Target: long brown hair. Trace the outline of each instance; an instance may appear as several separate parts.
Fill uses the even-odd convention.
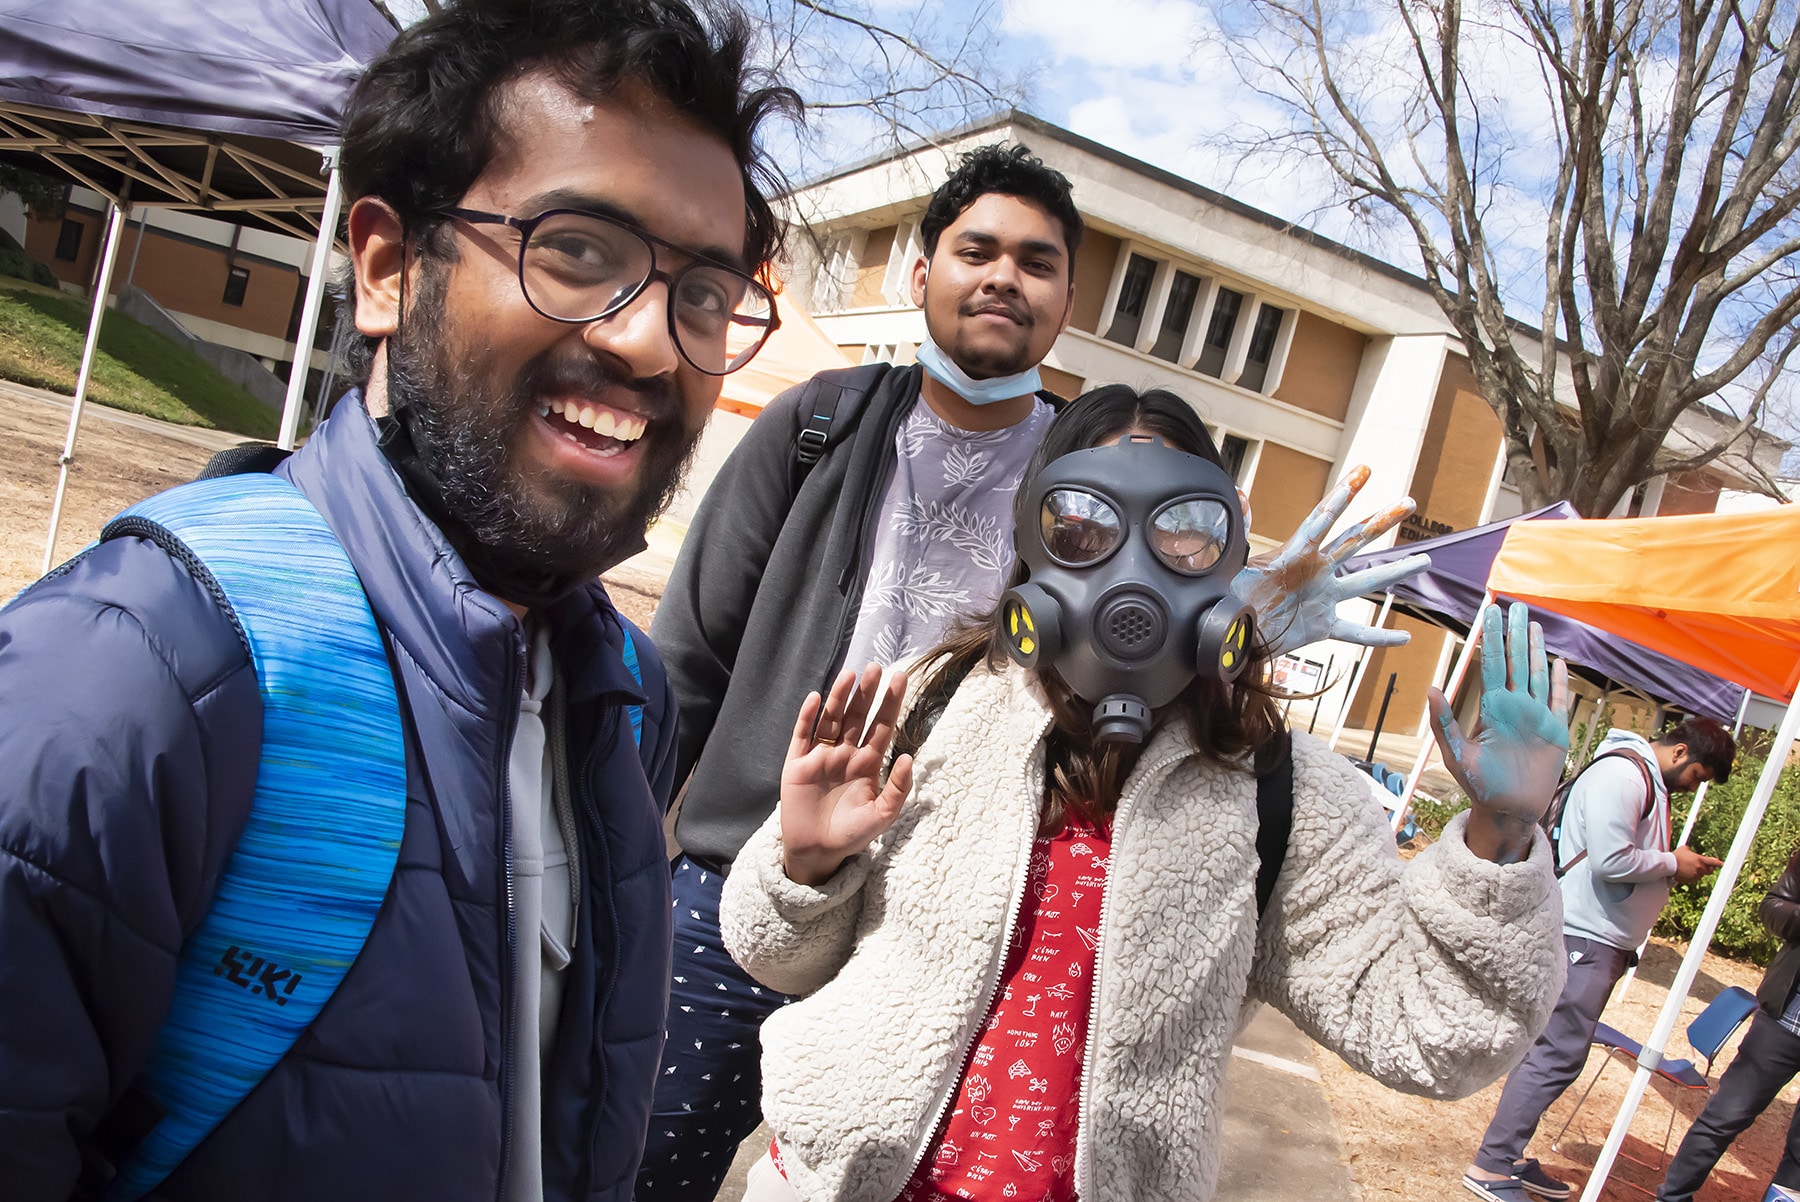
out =
[[[1092,739],[1092,704],[1077,697],[1051,668],[1037,670],[1051,707],[1053,722],[1046,752],[1046,793],[1040,815],[1040,830],[1049,834],[1061,829],[1070,812],[1100,828],[1108,825],[1143,745]],[[1110,385],[1085,393],[1057,416],[1034,454],[1015,499],[1015,541],[1037,518],[1030,508],[1031,483],[1045,466],[1064,454],[1104,444],[1133,429],[1159,435],[1169,446],[1221,463],[1215,445],[1194,411],[1174,393],[1159,389],[1140,393],[1124,385]],[[1269,656],[1259,641],[1242,676],[1233,684],[1198,675],[1177,699],[1157,715],[1159,721],[1178,714],[1186,720],[1194,747],[1202,757],[1223,767],[1260,772],[1276,759],[1287,734],[1266,680]],[[894,754],[916,754],[964,678],[979,663],[1001,671],[1008,659],[997,608],[959,623],[915,670],[922,675],[914,703],[895,736]],[[1023,583],[1030,573],[1023,563],[1015,560],[1008,587]]]

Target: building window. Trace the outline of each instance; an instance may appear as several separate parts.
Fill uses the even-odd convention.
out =
[[[73,219],[65,218],[61,225],[54,253],[58,260],[72,262],[77,260],[85,227],[82,223]]]
[[[1261,391],[1265,383],[1284,316],[1283,310],[1265,304],[1260,306],[1247,349],[1245,366],[1237,381],[1238,385],[1252,391]]]
[[[227,306],[239,307],[243,305],[249,277],[249,269],[239,266],[233,266],[229,270],[222,301]]]
[[[1163,314],[1157,339],[1150,353],[1155,356],[1171,362],[1178,361],[1203,281],[1200,277],[1181,271],[1175,271]]]
[[[1105,336],[1109,340],[1129,346],[1135,346],[1149,298],[1156,265],[1152,259],[1134,253],[1130,256],[1121,287],[1112,323]]]
[[[1244,438],[1228,434],[1223,437],[1219,448],[1224,469],[1233,480],[1241,483],[1243,470],[1248,454],[1250,444]]]
[[[1212,313],[1196,368],[1200,372],[1217,378],[1222,375],[1244,297],[1241,293],[1221,287],[1217,291]]]

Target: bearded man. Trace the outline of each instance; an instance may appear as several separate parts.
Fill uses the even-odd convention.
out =
[[[276,472],[318,511],[355,572],[391,673],[404,753],[404,819],[396,863],[360,951],[323,1007],[247,1095],[151,1191],[166,1198],[522,1200],[630,1198],[662,1045],[670,964],[670,893],[661,824],[674,775],[675,703],[655,651],[614,609],[595,577],[634,551],[676,483],[728,372],[746,362],[774,326],[773,298],[757,279],[777,240],[755,130],[792,92],[748,86],[749,27],[729,9],[700,18],[679,0],[461,0],[403,33],[357,86],[342,142],[361,388]],[[0,1190],[13,1202],[54,1202],[99,1192],[159,1115],[162,1098],[142,1084],[170,1010],[183,945],[207,915],[252,810],[267,704],[243,629],[206,567],[128,531],[103,541],[20,595],[0,623]]]

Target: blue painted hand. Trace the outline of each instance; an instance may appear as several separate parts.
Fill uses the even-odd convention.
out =
[[[1442,693],[1434,688],[1429,695],[1434,735],[1449,771],[1471,802],[1469,846],[1485,857],[1507,863],[1529,854],[1535,826],[1548,804],[1564,769],[1569,743],[1567,728],[1568,695],[1567,666],[1559,659],[1552,667],[1547,660],[1541,627],[1530,622],[1526,605],[1510,605],[1504,630],[1499,605],[1490,605],[1484,612],[1480,642],[1482,681],[1478,723],[1472,736],[1463,733]]]
[[[1323,539],[1370,477],[1369,468],[1358,465],[1327,495],[1284,545],[1269,559],[1246,566],[1233,581],[1232,593],[1255,611],[1257,627],[1273,654],[1281,654],[1326,638],[1379,647],[1404,645],[1411,636],[1405,631],[1379,629],[1340,618],[1336,608],[1346,600],[1382,591],[1426,569],[1430,557],[1416,554],[1394,563],[1338,577],[1336,568],[1403,520],[1415,507],[1409,497],[1354,525],[1325,547]]]

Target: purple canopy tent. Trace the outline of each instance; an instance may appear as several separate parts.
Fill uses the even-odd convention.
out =
[[[1579,518],[1579,514],[1564,501],[1551,506],[1434,539],[1400,545],[1347,560],[1337,571],[1341,575],[1423,552],[1431,555],[1430,569],[1394,586],[1384,601],[1383,618],[1390,603],[1402,612],[1462,634],[1466,644],[1443,690],[1454,699],[1471,661],[1481,610],[1496,599],[1487,589],[1487,581],[1509,527],[1515,522]],[[1729,721],[1735,714],[1740,722],[1749,699],[1745,689],[1650,649],[1560,615],[1538,609],[1532,615],[1542,628],[1548,653],[1566,658],[1571,669],[1605,684],[1621,684],[1663,704]],[[1394,810],[1393,829],[1401,830],[1434,746],[1428,738],[1420,746]],[[1350,690],[1358,688],[1363,668],[1360,664]]]
[[[0,158],[46,165],[108,199],[107,233],[53,508],[43,567],[51,567],[68,474],[125,214],[133,206],[189,210],[316,240],[281,426],[281,445],[291,447],[296,438],[301,396],[323,296],[326,261],[336,232],[341,194],[334,160],[344,101],[364,66],[384,49],[397,31],[370,0],[0,0]]]
[[[1486,582],[1507,530],[1514,522],[1579,518],[1579,514],[1564,501],[1548,507],[1475,528],[1355,557],[1339,567],[1338,575],[1385,564],[1423,551],[1431,556],[1429,569],[1392,587],[1394,609],[1465,635],[1470,630],[1487,595]],[[1534,612],[1532,617],[1542,625],[1548,653],[1565,657],[1571,666],[1603,681],[1625,685],[1664,705],[1730,721],[1740,710],[1743,688],[1640,645],[1550,612]]]

